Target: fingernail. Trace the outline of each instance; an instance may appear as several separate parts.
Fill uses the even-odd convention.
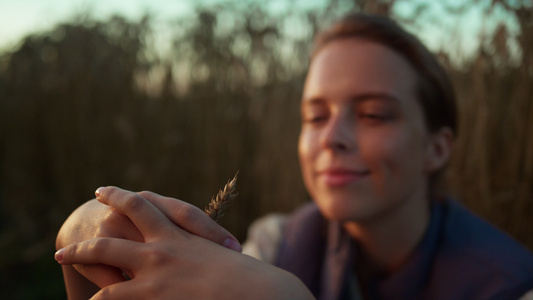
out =
[[[106,188],[104,187],[100,187],[95,191],[95,195],[97,199],[102,195],[103,191]]]
[[[57,262],[60,263],[63,261],[64,257],[64,248],[61,249],[56,252],[54,257]]]
[[[239,252],[239,253],[242,252],[242,247],[239,242],[231,238],[226,238],[224,242],[223,241],[223,246],[229,249]]]

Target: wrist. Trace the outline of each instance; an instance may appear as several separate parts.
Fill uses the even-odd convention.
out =
[[[253,283],[256,287],[251,295],[247,295],[251,299],[262,299],[267,300],[271,299],[282,300],[308,300],[315,299],[311,293],[300,279],[293,274],[282,269],[269,264],[257,261],[259,263],[258,268],[249,268],[252,274],[250,278],[255,278],[249,282]]]

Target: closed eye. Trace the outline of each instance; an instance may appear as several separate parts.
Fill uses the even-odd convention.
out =
[[[320,124],[327,121],[330,113],[328,107],[323,99],[319,98],[308,100],[302,100],[302,119],[303,123],[311,124],[315,125]]]
[[[368,113],[364,113],[359,115],[360,118],[374,119],[377,120],[386,120],[391,118],[391,116],[383,114]]]
[[[358,119],[361,124],[366,124],[372,126],[386,124],[394,120],[394,115],[392,114],[378,113],[366,113],[362,112],[357,115]]]
[[[307,123],[317,125],[326,122],[328,118],[326,117],[328,116],[315,116],[306,118],[303,119],[304,123]]]

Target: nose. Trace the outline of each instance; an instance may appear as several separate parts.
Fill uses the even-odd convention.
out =
[[[324,129],[322,140],[323,147],[339,152],[350,152],[356,150],[356,132],[354,129],[354,124],[350,120],[349,116],[340,114],[335,116],[331,116],[326,127]]]

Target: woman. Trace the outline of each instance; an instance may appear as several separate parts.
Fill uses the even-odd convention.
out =
[[[449,159],[456,127],[455,99],[446,75],[429,51],[414,37],[386,18],[356,14],[347,16],[317,37],[302,97],[302,125],[299,143],[299,154],[305,185],[314,201],[278,224],[279,238],[272,239],[270,260],[277,268],[241,254],[235,239],[187,204],[150,193],[134,193],[111,187],[97,189],[97,200],[114,208],[116,213],[94,201],[83,206],[66,221],[58,237],[58,251],[56,258],[64,267],[69,298],[88,287],[81,276],[67,265],[79,263],[78,271],[103,288],[98,294],[98,299],[117,298],[214,298],[361,299],[516,299],[533,287],[533,256],[515,241],[469,212],[452,200],[442,197],[437,189],[439,175]],[[118,267],[134,279],[123,282],[117,269],[106,266]]]

